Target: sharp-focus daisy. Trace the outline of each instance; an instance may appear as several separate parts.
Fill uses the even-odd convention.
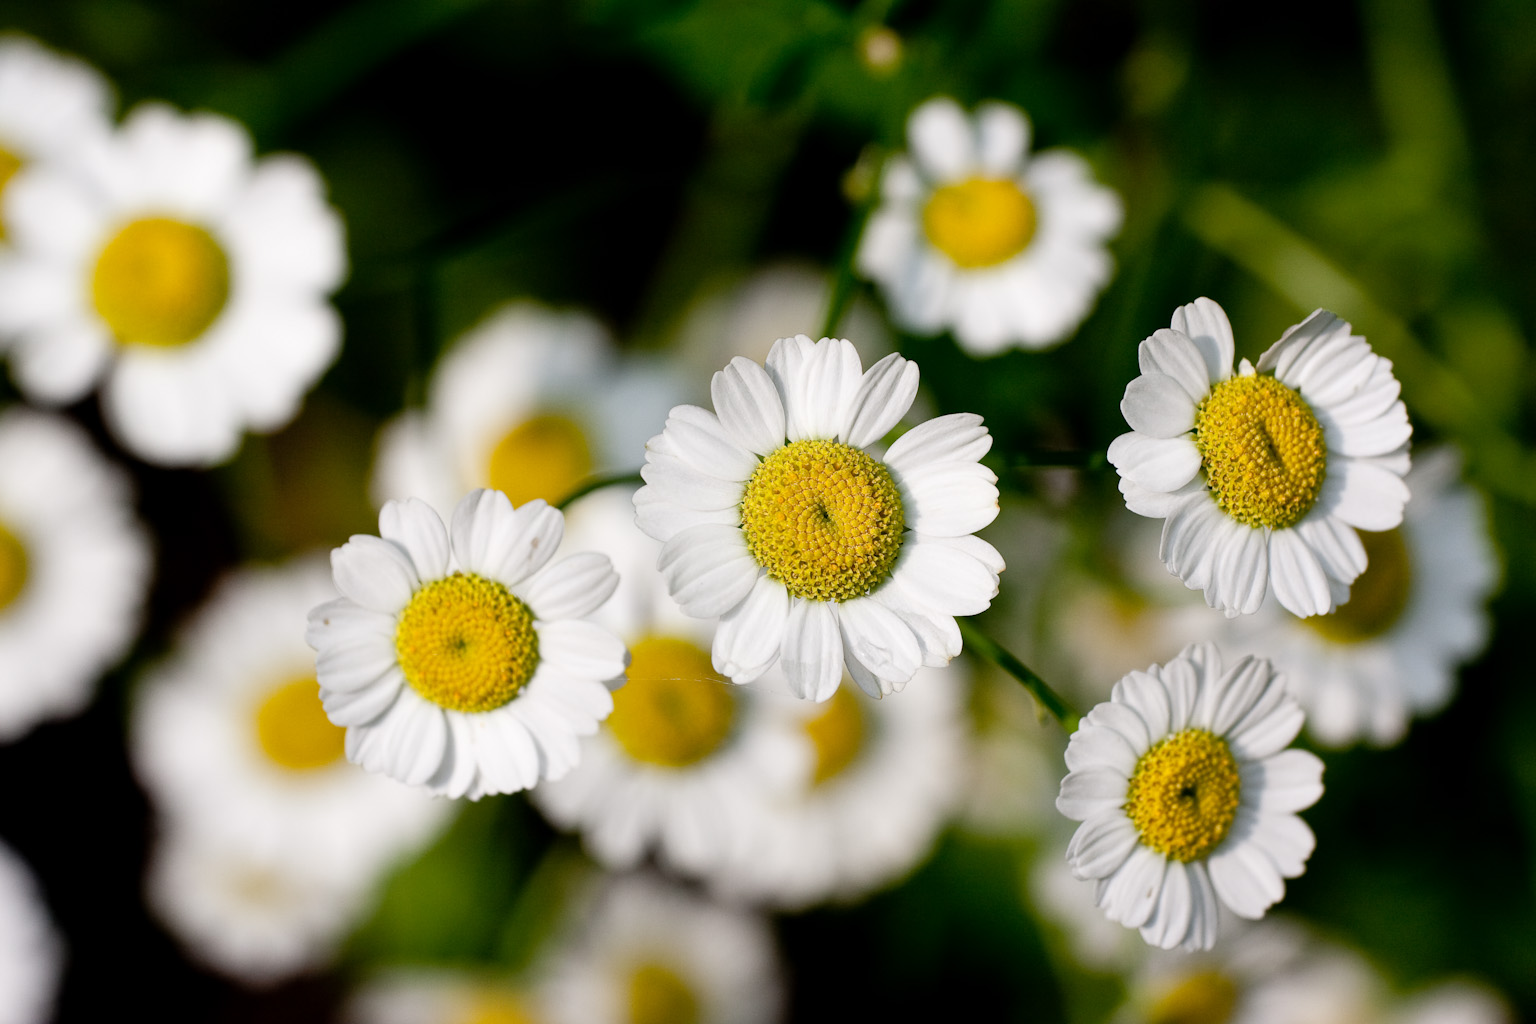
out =
[[[552,310],[532,302],[517,302],[500,310],[454,344],[433,372],[425,410],[406,412],[385,425],[380,434],[372,482],[376,502],[419,496],[446,518],[465,491],[481,487],[503,491],[518,507],[536,498],[557,504],[592,474],[632,470],[638,446],[657,429],[683,392],[670,370],[635,357],[619,358],[605,328],[585,313]]]
[[[864,691],[878,695],[904,686],[921,665],[943,666],[962,649],[955,616],[983,612],[996,594],[1003,561],[991,545],[972,535],[998,515],[996,476],[978,462],[992,442],[978,415],[958,413],[923,422],[897,439],[881,458],[875,446],[909,409],[919,384],[917,365],[893,353],[864,372],[851,342],[798,336],[777,341],[763,366],[739,356],[712,378],[713,412],[690,405],[674,408],[663,433],[648,441],[643,486],[634,497],[639,528],[664,544],[659,563],[673,597],[690,616],[722,619],[712,647],[713,666],[737,682],[750,682],[780,663],[796,695],[820,701],[832,696],[846,670]]]
[[[51,920],[31,871],[8,847],[0,842],[0,1024],[40,1024],[53,1019],[52,1010],[63,966],[64,946]]]
[[[136,109],[116,133],[88,146],[68,161],[41,161],[23,169],[4,191],[4,216],[12,248],[0,262],[0,332],[9,337],[11,365],[20,388],[30,399],[53,403],[74,402],[100,381],[107,424],[128,449],[146,460],[164,464],[205,465],[225,460],[237,449],[243,430],[272,431],[292,418],[303,394],[337,355],[340,319],[327,300],[346,270],[341,221],[325,201],[322,181],[308,162],[292,154],[252,161],[250,136],[239,123],[207,113],[185,115],[153,103]]]
[[[976,355],[992,354],[1010,347],[1040,349],[1062,340],[1083,320],[1114,267],[1105,242],[1120,229],[1121,204],[1115,192],[1096,183],[1087,162],[1071,151],[1055,150],[1029,156],[1030,124],[1022,111],[1006,103],[988,102],[970,118],[952,99],[934,98],[915,109],[907,124],[910,155],[888,160],[881,178],[882,202],[870,219],[857,252],[857,269],[882,286],[896,322],[909,329],[930,334],[949,328],[962,346]]]
[[[578,736],[592,734],[614,705],[608,688],[620,686],[629,655],[614,635],[584,619],[607,599],[619,582],[606,555],[584,552],[550,564],[563,534],[562,514],[538,499],[515,509],[501,492],[481,490],[466,494],[453,513],[451,529],[420,499],[386,503],[380,515],[380,537],[358,535],[331,554],[336,587],[344,596],[311,611],[307,641],[318,651],[316,668],[322,701],[332,722],[346,728],[345,755],[365,768],[452,797],[512,792],[564,774],[579,760]]]
[[[611,877],[541,966],[546,979],[540,986],[540,1019],[555,1024],[767,1024],[779,1020],[783,986],[771,929],[765,919],[746,911],[713,904],[653,877]]]
[[[1390,361],[1372,353],[1367,343],[1334,315],[1320,309],[1287,331],[1253,366],[1245,359],[1233,375],[1234,340],[1226,315],[1217,303],[1203,297],[1175,311],[1171,326],[1142,341],[1138,352],[1142,374],[1128,385],[1120,408],[1133,430],[1112,442],[1107,457],[1118,469],[1127,506],[1139,515],[1165,519],[1159,555],[1171,572],[1229,616],[1255,612],[1271,590],[1282,606],[1302,617],[1325,614],[1348,599],[1349,585],[1367,566],[1367,554],[1355,530],[1389,530],[1401,523],[1411,429]]]
[[[1413,493],[1399,529],[1361,535],[1370,564],[1352,585],[1350,600],[1331,614],[1299,621],[1277,609],[1235,626],[1232,637],[1250,650],[1267,652],[1285,675],[1288,689],[1306,711],[1308,732],[1324,744],[1341,745],[1363,738],[1378,745],[1401,741],[1412,715],[1437,712],[1454,690],[1457,666],[1483,649],[1489,631],[1485,603],[1500,575],[1481,496],[1458,480],[1459,461],[1449,449],[1419,457],[1405,480]]]
[[[15,738],[43,719],[76,713],[89,701],[99,675],[123,655],[137,633],[151,568],[150,540],[134,515],[129,482],[119,469],[106,462],[78,426],[53,415],[15,408],[0,414],[0,741]]]
[[[1115,687],[1110,701],[1095,706],[1069,741],[1058,809],[1068,818],[1082,822],[1066,853],[1076,877],[1096,882],[1096,900],[1112,920],[1140,930],[1145,941],[1160,948],[1209,949],[1216,939],[1218,908],[1223,904],[1242,918],[1257,919],[1284,895],[1284,878],[1300,876],[1315,844],[1312,832],[1295,813],[1312,805],[1322,793],[1322,762],[1309,752],[1285,748],[1301,729],[1303,714],[1267,661],[1246,657],[1225,671],[1213,644],[1191,645],[1168,665],[1126,675]]]
[[[344,730],[327,720],[316,682],[314,654],[304,642],[306,613],[335,594],[323,559],[304,559],[280,568],[245,568],[228,577],[183,631],[172,657],[146,674],[139,691],[132,732],[132,751],[138,772],[162,816],[221,834],[256,855],[325,860],[344,872],[373,873],[428,840],[445,820],[450,805],[348,764],[343,754]]]
[[[23,36],[8,34],[0,37],[0,197],[14,174],[38,160],[65,159],[88,140],[99,139],[111,131],[112,92],[100,73],[77,59],[62,56]],[[0,240],[5,239],[4,223],[0,219]]]
[[[531,793],[535,804],[557,825],[579,829],[592,856],[610,869],[634,868],[653,847],[667,865],[690,874],[706,873],[723,862],[749,854],[769,798],[801,784],[810,766],[810,747],[779,706],[752,687],[732,686],[711,668],[709,650],[714,624],[684,615],[666,593],[665,582],[655,566],[659,545],[635,531],[629,491],[613,489],[585,499],[585,513],[572,527],[570,538],[581,546],[609,553],[620,573],[619,589],[593,618],[624,640],[632,653],[625,685],[613,694],[614,709],[603,729],[583,741],[581,763],[562,779],[544,783]]]

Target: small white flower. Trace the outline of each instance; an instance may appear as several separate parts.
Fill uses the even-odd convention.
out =
[[[833,695],[846,670],[865,692],[881,695],[903,687],[919,667],[946,665],[962,648],[955,616],[983,612],[996,594],[1003,561],[991,545],[972,535],[998,515],[996,476],[978,462],[992,441],[977,414],[952,414],[921,423],[897,439],[881,458],[874,447],[908,410],[917,391],[918,366],[893,353],[863,372],[858,354],[848,340],[780,338],[763,366],[739,356],[713,377],[714,412],[688,405],[675,407],[662,434],[648,441],[643,486],[634,497],[639,528],[664,544],[659,562],[670,592],[689,616],[721,619],[711,652],[715,669],[739,683],[752,681],[779,663],[796,695],[822,701]]]
[[[1316,840],[1296,812],[1312,805],[1322,793],[1322,762],[1308,752],[1286,748],[1302,727],[1303,715],[1267,662],[1247,657],[1224,671],[1214,645],[1192,645],[1167,665],[1129,674],[1116,684],[1110,701],[1094,707],[1071,738],[1057,807],[1066,817],[1082,822],[1066,853],[1076,877],[1096,882],[1096,899],[1110,919],[1139,930],[1147,942],[1160,948],[1209,949],[1215,942],[1220,904],[1244,918],[1257,919],[1284,894],[1284,878],[1300,876]]]
[[[1388,530],[1401,523],[1411,429],[1390,361],[1372,353],[1364,339],[1351,334],[1349,324],[1321,309],[1288,330],[1253,366],[1245,359],[1233,375],[1234,339],[1224,310],[1203,297],[1175,311],[1171,325],[1140,343],[1140,375],[1127,386],[1121,409],[1132,429],[1112,442],[1107,457],[1118,469],[1127,506],[1139,515],[1165,519],[1159,555],[1171,572],[1229,616],[1256,612],[1270,591],[1285,608],[1300,616],[1325,614],[1348,599],[1349,585],[1366,567],[1366,553],[1354,529]]]
[[[75,402],[101,381],[104,418],[115,436],[141,458],[163,464],[208,466],[234,454],[244,430],[273,431],[293,417],[303,394],[335,358],[340,343],[340,319],[326,299],[345,275],[342,223],[324,199],[323,183],[307,160],[289,154],[253,161],[249,134],[236,122],[209,113],[185,115],[152,103],[135,110],[116,133],[85,146],[68,160],[40,161],[23,169],[4,191],[4,218],[12,248],[0,263],[0,331],[10,338],[10,360],[18,385],[31,400],[53,403]]]
[[[130,483],[118,468],[106,462],[78,426],[54,415],[17,408],[0,413],[0,741],[16,738],[44,719],[74,714],[89,702],[100,674],[121,658],[137,634],[151,569],[150,540],[133,512]]]
[[[390,971],[371,979],[350,997],[339,1015],[342,1024],[540,1024],[541,1019],[534,1011],[532,998],[525,988],[494,975],[479,975],[461,971],[416,968]]]
[[[64,945],[52,922],[32,873],[10,848],[0,842],[0,1024],[40,1024],[53,1019],[52,1011],[65,959]]]
[[[318,652],[316,671],[326,712],[333,723],[346,727],[346,757],[365,768],[452,797],[513,792],[565,774],[579,760],[578,736],[591,735],[613,707],[608,685],[619,686],[629,656],[613,635],[584,619],[609,597],[618,583],[607,556],[584,552],[550,564],[563,534],[563,516],[539,499],[514,509],[504,493],[482,490],[467,494],[453,513],[451,532],[423,501],[387,502],[380,515],[380,537],[358,535],[332,553],[335,584],[344,596],[311,611],[307,640]]]
[[[1083,320],[1114,267],[1104,243],[1119,230],[1122,208],[1116,193],[1096,183],[1086,162],[1075,153],[1057,149],[1029,157],[1030,124],[1021,110],[1006,103],[986,102],[970,118],[952,99],[934,98],[914,110],[906,126],[911,154],[888,160],[881,179],[882,201],[865,230],[857,254],[857,269],[882,286],[896,322],[909,329],[932,334],[949,327],[960,344],[973,354],[989,355],[1013,346],[1038,350],[1062,340]]]

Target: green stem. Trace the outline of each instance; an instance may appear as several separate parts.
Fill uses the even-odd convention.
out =
[[[975,651],[993,662],[1014,677],[1030,692],[1043,708],[1055,718],[1069,735],[1076,731],[1081,716],[1037,674],[1013,655],[962,617],[957,621],[965,641]]]
[[[554,504],[555,508],[563,510],[577,500],[593,492],[607,487],[628,484],[640,484],[644,482],[639,470],[606,475],[599,475],[587,478],[570,493]]]

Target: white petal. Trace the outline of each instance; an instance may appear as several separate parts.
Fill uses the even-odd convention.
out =
[[[826,338],[803,350],[804,358],[797,367],[792,367],[780,382],[785,401],[787,429],[786,436],[791,440],[816,439],[833,439],[840,435],[848,422],[849,410],[860,385],[862,369],[856,349],[846,340]]]
[[[1325,574],[1331,579],[1346,584],[1352,583],[1366,567],[1367,559],[1363,544],[1354,529],[1333,516],[1312,515],[1303,518],[1292,530],[1316,557]]]
[[[923,653],[923,665],[931,667],[945,666],[962,651],[962,639],[954,618],[933,608],[915,591],[895,577],[871,595],[871,599],[883,604],[897,615],[913,632]]]
[[[994,178],[1011,178],[1017,173],[1025,157],[1030,139],[1030,125],[1023,111],[1013,105],[999,102],[985,102],[978,106],[975,114],[976,158],[979,168]]]
[[[84,396],[105,372],[112,355],[112,347],[103,329],[96,324],[82,320],[71,321],[51,326],[19,340],[11,355],[12,366],[19,388],[33,401],[54,404],[73,402]]]
[[[385,774],[409,785],[422,785],[437,771],[443,759],[448,740],[448,732],[441,708],[421,697],[408,686],[400,689],[398,697],[387,713],[374,724],[349,729],[346,740],[348,758],[369,771]]]
[[[1194,898],[1188,865],[1169,860],[1156,906],[1151,916],[1141,928],[1142,938],[1151,945],[1161,949],[1172,949],[1184,941],[1189,930],[1194,909]]]
[[[1255,920],[1261,918],[1266,910],[1284,895],[1284,884],[1272,863],[1250,844],[1228,840],[1208,859],[1207,866],[1216,895],[1238,916]]]
[[[1165,857],[1146,847],[1138,846],[1131,854],[1119,871],[1109,878],[1102,895],[1101,903],[1110,919],[1130,927],[1139,928],[1147,922],[1156,908],[1164,883],[1168,863]]]
[[[1202,862],[1188,864],[1187,874],[1191,883],[1191,916],[1190,929],[1180,947],[1187,951],[1200,951],[1212,949],[1216,940],[1219,917],[1219,904],[1206,867]]]
[[[1072,736],[1065,754],[1065,762],[1069,771],[1077,771],[1099,766],[1109,766],[1128,778],[1134,772],[1138,759],[1138,752],[1132,748],[1130,740],[1117,730],[1101,725],[1083,724]]]
[[[793,598],[786,622],[781,662],[792,691],[801,698],[822,702],[831,697],[840,683],[844,668],[840,632],[835,611],[831,603]]]
[[[1171,321],[1171,327],[1189,338],[1200,352],[1206,365],[1210,383],[1217,383],[1231,377],[1235,353],[1235,344],[1229,320],[1221,306],[1208,298],[1201,297],[1175,311]]]
[[[911,157],[930,181],[941,183],[962,179],[971,173],[976,157],[971,125],[964,112],[956,102],[946,97],[926,101],[910,115],[907,125],[907,135]]]
[[[1244,804],[1266,813],[1292,813],[1311,807],[1323,793],[1322,781],[1323,763],[1310,752],[1294,749],[1288,749],[1262,761],[1241,765]]]
[[[759,455],[767,455],[785,443],[786,436],[783,404],[770,376],[762,366],[742,356],[737,356],[723,369],[715,373],[711,386],[712,401],[721,423],[739,445]]]
[[[633,499],[636,512],[635,523],[642,532],[654,539],[665,542],[687,528],[708,523],[723,525],[740,525],[740,511],[733,506],[711,511],[702,511],[679,505],[662,497],[654,486],[643,486],[636,491]]]
[[[491,490],[476,490],[466,495],[455,508],[450,531],[453,554],[461,568],[512,587],[540,570],[556,552],[563,534],[564,522],[561,512],[551,507],[542,499],[535,499],[515,509],[505,494]]]
[[[319,649],[323,644],[336,642],[340,637],[349,637],[357,633],[371,634],[392,644],[398,622],[394,615],[382,613],[360,606],[348,598],[339,598],[317,606],[309,612],[307,621],[306,642],[313,648]]]
[[[1334,516],[1354,527],[1377,532],[1392,529],[1401,524],[1403,508],[1409,497],[1409,491],[1400,476],[1372,461],[1353,459],[1338,459],[1329,465],[1320,496],[1310,515],[1325,514]]]
[[[519,590],[537,619],[547,621],[561,619],[577,619],[587,617],[608,600],[618,586],[619,578],[606,554],[584,552],[570,556],[552,564],[529,580]]]
[[[990,449],[992,440],[979,415],[968,413],[956,413],[934,418],[918,425],[898,438],[888,450],[883,462],[894,471],[904,473],[915,472],[932,463],[976,462]]]
[[[997,576],[973,556],[954,547],[908,533],[893,571],[893,578],[900,578],[905,587],[921,595],[926,605],[947,615],[974,615],[986,610],[998,592]]]
[[[1135,827],[1123,812],[1116,811],[1091,818],[1082,824],[1073,836],[1065,853],[1074,877],[1090,880],[1108,877],[1120,868],[1138,843],[1138,835]]]
[[[1183,727],[1172,725],[1172,711],[1167,690],[1161,681],[1145,672],[1133,671],[1125,676],[1114,685],[1112,692],[1112,700],[1129,706],[1144,722],[1149,736],[1164,736]]]
[[[1250,842],[1265,854],[1283,878],[1299,877],[1304,871],[1306,862],[1315,848],[1315,837],[1310,828],[1297,816],[1290,814],[1260,814],[1245,808],[1239,810],[1233,831],[1247,835]]]
[[[448,573],[449,543],[447,531],[441,518],[427,503],[417,498],[411,498],[404,501],[387,501],[380,513],[380,533],[383,538],[397,544],[406,551],[414,564],[419,580],[429,581],[441,578]]]
[[[358,604],[376,611],[392,614],[397,613],[407,605],[420,584],[413,562],[404,550],[392,542],[369,535],[354,535],[345,545],[332,551],[331,558],[334,580],[339,591]]]
[[[546,661],[557,670],[579,679],[600,680],[613,679],[623,674],[629,662],[628,652],[621,641],[605,629],[593,623],[577,620],[554,622],[537,622],[536,627],[539,640],[540,662]]]
[[[913,633],[896,614],[881,604],[866,598],[841,603],[837,609],[837,619],[842,635],[845,660],[851,666],[857,662],[878,679],[901,685],[910,680],[922,663],[922,652]]]
[[[1250,528],[1235,521],[1222,531],[1213,572],[1222,600],[1222,607],[1240,614],[1251,614],[1259,610],[1269,589],[1270,577],[1270,546],[1264,530]]]
[[[1176,438],[1190,431],[1194,426],[1196,403],[1177,379],[1161,373],[1149,373],[1136,377],[1127,386],[1119,408],[1127,422],[1137,433],[1154,438]]]
[[[762,569],[752,557],[741,530],[735,526],[700,525],[677,534],[663,546],[658,562],[658,569],[664,576],[669,592],[688,615],[700,618],[720,617],[741,602],[753,588]]]
[[[1112,701],[1098,704],[1083,719],[1084,724],[1101,727],[1116,732],[1124,738],[1137,757],[1146,752],[1154,742],[1163,738],[1149,733],[1146,721],[1133,709],[1125,704]]]
[[[919,375],[918,365],[892,352],[864,373],[850,407],[848,424],[838,439],[855,448],[863,448],[883,438],[909,409],[917,391]]]
[[[1203,498],[1181,504],[1165,522],[1160,545],[1160,556],[1170,571],[1183,580],[1190,589],[1206,590],[1211,586],[1221,528],[1229,520],[1211,500]]]
[[[713,413],[693,405],[681,405],[672,409],[665,425],[665,433],[672,445],[672,452],[695,469],[707,475],[730,480],[746,480],[758,468],[759,462],[755,455],[737,443]]]
[[[944,537],[959,537],[974,533],[991,523],[999,513],[999,494],[996,484],[996,475],[988,468],[979,464],[962,462],[946,465],[932,465],[914,473],[893,474],[901,494],[906,528],[920,534]]]
[[[778,660],[789,611],[790,598],[783,584],[763,573],[756,581],[747,597],[723,616],[716,630],[712,646],[712,663],[715,670],[739,683],[749,682],[759,677]]]
[[[354,691],[322,690],[322,705],[328,717],[334,725],[349,728],[368,725],[387,712],[391,708],[401,692],[408,687],[402,674],[398,670],[388,673],[377,682]]]
[[[1070,819],[1084,821],[1106,813],[1119,812],[1126,800],[1128,779],[1108,766],[1071,772],[1063,778],[1055,804],[1059,812]]]
[[[741,502],[744,480],[730,480],[702,472],[675,455],[656,451],[654,438],[648,445],[645,465],[641,469],[641,476],[654,492],[657,498],[686,508],[707,511],[734,509]]]
[[[1266,692],[1272,680],[1272,669],[1267,661],[1247,655],[1229,668],[1212,685],[1213,709],[1210,728],[1217,736],[1225,736],[1243,719]]]
[[[1334,608],[1328,580],[1319,561],[1301,537],[1293,530],[1276,530],[1270,536],[1270,580],[1277,598],[1283,607],[1300,617],[1326,614]]]
[[[1138,349],[1139,368],[1143,374],[1166,375],[1177,382],[1191,403],[1197,404],[1209,394],[1211,387],[1209,369],[1200,350],[1189,337],[1175,330],[1160,329],[1141,343]]]
[[[355,692],[374,683],[399,666],[392,634],[388,639],[368,632],[336,638],[319,651],[316,661],[317,680],[323,689],[348,693]]]
[[[1201,469],[1201,457],[1191,437],[1155,438],[1133,432],[1120,435],[1109,446],[1107,457],[1124,479],[1153,492],[1169,493],[1181,490],[1193,481]]]

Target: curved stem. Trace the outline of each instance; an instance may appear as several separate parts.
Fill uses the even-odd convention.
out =
[[[1057,720],[1069,735],[1076,731],[1081,716],[1037,674],[1013,655],[961,617],[957,622],[966,642],[978,653],[990,660],[1014,677],[1032,694],[1039,704]]]
[[[607,475],[600,475],[587,478],[570,493],[554,504],[555,508],[563,510],[577,500],[595,491],[606,487],[627,484],[640,484],[644,482],[639,470]]]

